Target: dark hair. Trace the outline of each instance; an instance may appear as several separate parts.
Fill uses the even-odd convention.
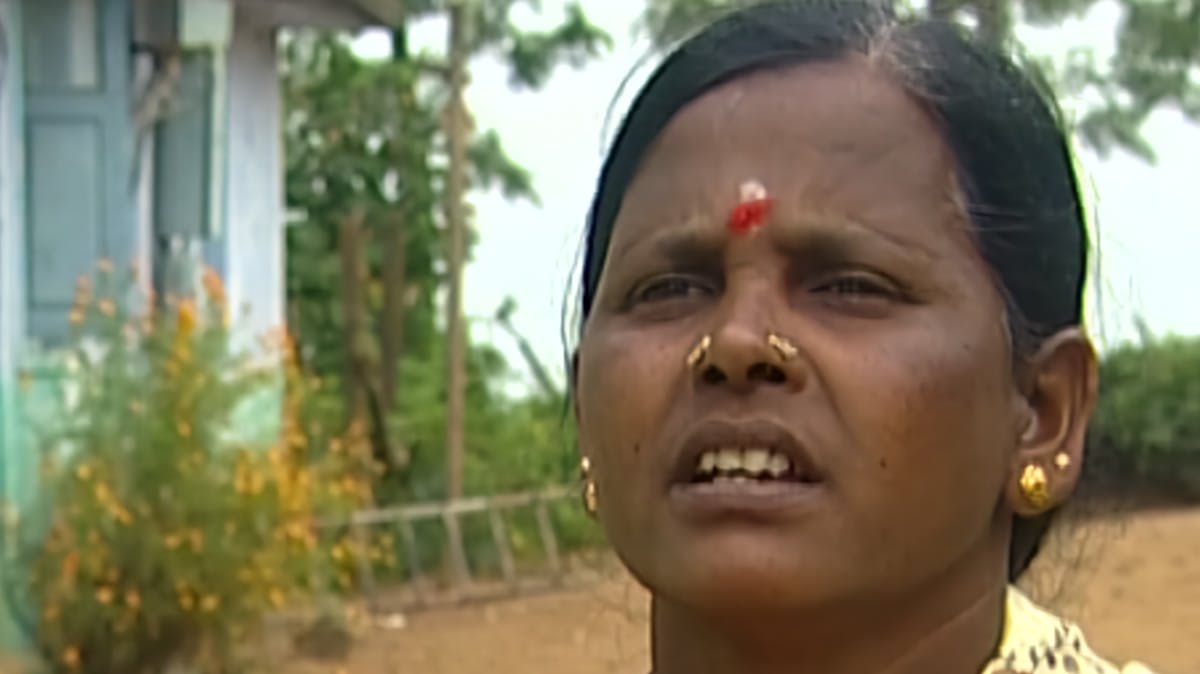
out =
[[[975,41],[958,27],[941,21],[899,18],[888,6],[869,0],[792,0],[758,5],[726,15],[683,43],[659,66],[633,102],[604,163],[588,219],[583,260],[580,311],[585,323],[593,304],[619,209],[645,155],[668,123],[687,104],[716,87],[749,73],[862,55],[897,78],[932,115],[956,161],[959,182],[976,243],[992,271],[1007,305],[1015,362],[1020,362],[1046,337],[1063,328],[1081,324],[1088,241],[1072,155],[1054,103],[1012,59]],[[1032,561],[1052,518],[1049,514],[1033,519],[1014,519],[1009,558],[1010,577],[1016,579]]]

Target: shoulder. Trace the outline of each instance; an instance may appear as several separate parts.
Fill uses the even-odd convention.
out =
[[[983,674],[1046,674],[1064,672],[1077,672],[1081,674],[1154,674],[1149,668],[1137,663],[1129,663],[1121,666],[1101,658],[1088,644],[1081,630],[1076,624],[1054,615],[1036,604],[1018,589],[1010,587],[1007,594],[1004,632],[996,659],[984,670]]]

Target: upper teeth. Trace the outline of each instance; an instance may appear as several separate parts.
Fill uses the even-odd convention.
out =
[[[706,475],[716,472],[733,472],[738,471],[754,475],[769,475],[776,478],[784,476],[792,470],[792,463],[787,457],[780,453],[767,448],[757,447],[740,448],[735,446],[703,452],[697,465],[697,474]]]

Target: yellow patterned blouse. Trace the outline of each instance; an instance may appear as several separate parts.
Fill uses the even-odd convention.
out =
[[[1102,659],[1089,648],[1078,626],[1048,613],[1015,588],[1010,588],[1007,597],[1005,632],[996,658],[980,674],[1153,674],[1147,667],[1136,663],[1117,666]]]

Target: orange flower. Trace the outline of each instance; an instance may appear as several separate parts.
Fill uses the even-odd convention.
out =
[[[213,613],[218,607],[220,602],[218,596],[210,594],[204,597],[201,602],[201,610],[206,613]]]
[[[126,592],[125,597],[125,604],[132,609],[137,610],[141,605],[141,598],[137,591],[131,589]]]
[[[67,583],[72,583],[79,572],[79,550],[70,550],[62,560],[62,582]]]
[[[225,287],[218,273],[212,267],[206,267],[202,274],[202,284],[208,298],[215,304],[220,307],[225,307],[227,300]]]
[[[65,649],[61,657],[63,663],[71,669],[76,669],[80,666],[81,658],[79,648],[72,646]]]
[[[78,326],[84,323],[86,316],[82,310],[78,309],[73,309],[69,312],[68,317],[69,323],[74,326]]]
[[[107,317],[113,317],[116,313],[116,306],[113,300],[106,298],[99,302],[98,307],[101,313]]]
[[[95,596],[97,601],[98,601],[102,604],[107,605],[113,601],[115,594],[112,588],[107,586],[102,586],[97,589]]]
[[[180,339],[185,339],[193,333],[197,323],[197,314],[194,301],[190,299],[184,299],[179,304],[177,314],[177,321],[176,328]]]

